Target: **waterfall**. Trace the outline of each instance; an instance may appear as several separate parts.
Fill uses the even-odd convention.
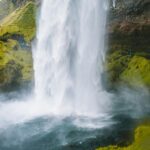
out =
[[[97,122],[91,120],[98,117],[100,122],[100,127],[106,118],[109,120],[111,108],[113,109],[113,105],[110,100],[112,98],[110,94],[105,91],[102,85],[103,64],[105,60],[105,29],[108,5],[108,0],[43,0],[38,23],[36,40],[32,48],[33,53],[34,75],[35,82],[34,91],[31,95],[28,94],[24,96],[20,95],[21,98],[13,98],[5,102],[0,101],[0,129],[5,128],[12,125],[30,121],[40,117],[49,116],[55,118],[59,117],[62,118],[66,117],[85,118],[91,118],[86,123],[82,120],[77,124],[85,126],[94,123],[97,127]]]
[[[113,4],[114,9],[116,6],[116,0],[113,0],[112,2]]]
[[[49,109],[57,111],[57,113],[61,113],[66,112],[79,114],[86,115],[93,115],[97,114],[101,112],[105,109],[107,103],[109,103],[108,93],[103,89],[101,81],[101,75],[103,71],[103,64],[105,57],[104,39],[105,32],[105,28],[107,12],[108,0],[43,0],[39,21],[37,35],[37,40],[36,45],[33,49],[33,53],[35,78],[35,89],[34,93],[37,101],[44,101],[49,103],[50,107]]]

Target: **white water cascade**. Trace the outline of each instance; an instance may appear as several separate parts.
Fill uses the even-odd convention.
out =
[[[113,5],[114,9],[116,6],[116,0],[112,0]]]
[[[109,117],[108,112],[111,108],[110,95],[103,89],[101,81],[101,75],[103,71],[103,64],[105,57],[104,37],[108,2],[107,0],[43,0],[38,26],[36,42],[33,48],[34,74],[35,84],[33,95],[24,97],[21,99],[14,99],[10,101],[0,102],[0,128],[5,128],[14,124],[22,123],[44,116],[63,116],[59,118],[77,116],[91,118],[99,117],[106,118],[103,116]],[[99,119],[101,123],[103,119]],[[86,121],[85,125],[87,125]]]
[[[36,46],[33,51],[34,64],[35,78],[35,94],[37,102],[44,101],[49,103],[50,105],[49,109],[58,113],[74,113],[80,115],[94,115],[99,113],[106,109],[108,101],[108,94],[103,90],[101,80],[101,74],[103,70],[103,63],[105,58],[105,54],[104,41],[106,19],[108,2],[107,0],[64,0],[43,0],[41,12],[37,34],[37,42]]]

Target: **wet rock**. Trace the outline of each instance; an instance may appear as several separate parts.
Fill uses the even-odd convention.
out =
[[[1,73],[0,78],[0,87],[3,87],[15,85],[19,84],[22,77],[21,68],[22,68],[20,64],[17,64],[14,60],[10,60],[6,65],[1,68],[0,69],[0,75]]]

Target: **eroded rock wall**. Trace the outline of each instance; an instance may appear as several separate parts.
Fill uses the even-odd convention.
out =
[[[108,28],[108,37],[109,45],[107,59],[106,68],[109,80],[112,88],[120,83],[134,86],[138,87],[139,86],[143,86],[150,87],[150,79],[148,78],[150,75],[149,62],[150,64],[150,37],[149,39],[150,31],[150,0],[116,0],[116,5],[114,8],[111,4],[110,9],[107,30]]]

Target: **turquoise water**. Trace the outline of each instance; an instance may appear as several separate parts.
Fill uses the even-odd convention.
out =
[[[8,107],[9,102],[14,102],[14,99],[18,99],[24,96],[20,93],[23,93],[25,97],[27,96],[26,91],[22,91],[9,93],[4,94],[0,96],[1,104],[3,103],[4,105],[0,110],[0,150],[93,150],[97,148],[97,147],[116,144],[123,145],[127,145],[132,142],[133,138],[133,133],[134,129],[139,121],[143,118],[149,115],[149,106],[147,102],[149,101],[149,95],[146,96],[146,93],[141,94],[139,91],[124,90],[124,92],[118,92],[114,94],[112,109],[110,112],[96,117],[77,116],[71,115],[67,116],[55,115],[45,115],[37,117],[31,116],[31,118],[18,122],[14,120],[18,115],[16,112],[13,116],[14,108],[12,112],[11,107]],[[18,112],[24,111],[24,109],[18,107],[22,105],[15,105],[14,109],[15,108],[20,110]],[[29,114],[30,109],[26,109],[26,110],[25,114]],[[8,109],[3,109],[4,106]],[[24,102],[24,98],[22,101]]]
[[[119,116],[114,117],[114,120],[118,123],[112,124],[106,127],[97,128],[93,128],[89,126],[85,127],[77,126],[78,121],[84,122],[88,123],[88,118],[63,118],[65,119],[59,118],[51,118],[47,117],[43,118],[39,118],[22,124],[12,126],[0,132],[0,150],[93,150],[100,146],[104,146],[110,144],[116,144],[114,143],[124,144],[128,141],[132,140],[131,132],[135,124],[135,122],[125,115],[121,115],[121,117]],[[98,123],[99,122],[96,118],[94,121]],[[105,119],[103,122],[107,122]]]

